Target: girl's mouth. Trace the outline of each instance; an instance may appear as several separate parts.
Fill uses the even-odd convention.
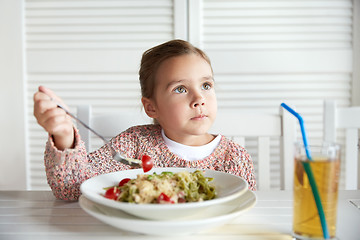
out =
[[[193,120],[202,120],[207,118],[207,116],[202,114],[200,115],[198,115],[190,119]]]

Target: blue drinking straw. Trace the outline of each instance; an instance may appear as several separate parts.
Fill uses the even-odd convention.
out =
[[[311,167],[308,162],[302,162],[305,171],[308,177],[310,183],[314,198],[318,211],[318,212],[320,219],[323,232],[324,239],[330,239],[329,234],[325,217],[324,211],[321,203],[321,199],[318,190],[312,171]],[[296,117],[299,121],[300,126],[304,145],[307,157],[310,161],[313,161],[308,143],[303,119],[300,114],[294,111],[294,110],[284,103],[280,103],[282,104],[280,105]]]

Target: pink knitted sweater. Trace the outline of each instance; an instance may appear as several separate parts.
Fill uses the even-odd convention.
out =
[[[240,176],[247,181],[251,190],[256,190],[256,185],[252,160],[250,156],[244,148],[223,136],[222,136],[219,144],[212,154],[202,160],[192,161],[187,161],[172,153],[166,145],[161,135],[161,127],[158,125],[145,125],[141,126],[134,126],[114,137],[111,142],[114,149],[126,153],[128,157],[140,159],[145,154],[150,156],[154,162],[154,167],[182,167],[217,170]],[[54,145],[52,138],[50,137],[46,145],[45,156],[45,165],[48,182],[55,196],[60,199],[67,200],[77,200],[80,195],[80,185],[87,179],[101,174],[128,169],[130,168],[126,165],[112,160],[108,146],[104,146],[94,152],[87,154],[84,144],[80,137],[77,130],[75,130],[75,148],[59,151]]]

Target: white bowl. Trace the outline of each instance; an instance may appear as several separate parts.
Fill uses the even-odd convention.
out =
[[[122,210],[128,213],[142,218],[158,220],[188,218],[215,205],[221,204],[233,200],[245,192],[248,188],[247,182],[241,178],[237,176],[222,172],[210,170],[204,170],[204,176],[215,178],[212,182],[215,186],[218,195],[215,199],[198,202],[171,204],[139,204],[115,201],[108,199],[103,196],[105,192],[104,188],[118,184],[123,178],[136,178],[137,175],[143,173],[142,169],[133,169],[135,170],[130,170],[115,172],[97,176],[86,180],[80,187],[82,194],[88,199],[102,205]],[[171,172],[176,172],[187,171],[192,172],[198,169],[188,168],[153,168],[148,174],[156,173],[159,174],[164,171]],[[228,208],[227,212],[232,211],[235,207],[233,208]]]
[[[244,213],[246,211],[252,208],[256,203],[256,196],[252,191],[248,190],[245,193],[230,201],[225,203],[219,204],[202,213],[197,215],[190,219],[184,220],[175,220],[171,221],[163,220],[156,221],[138,218],[119,210],[101,205],[89,200],[83,196],[80,197],[79,204],[84,211],[103,222],[117,228],[128,231],[151,235],[168,236],[187,235],[196,233],[202,231],[219,227]],[[224,214],[224,211],[230,208],[234,210]]]

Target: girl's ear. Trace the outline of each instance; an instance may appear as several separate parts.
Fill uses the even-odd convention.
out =
[[[142,97],[141,100],[145,111],[147,115],[151,118],[152,118],[156,119],[157,115],[155,104],[152,100],[148,98]]]

